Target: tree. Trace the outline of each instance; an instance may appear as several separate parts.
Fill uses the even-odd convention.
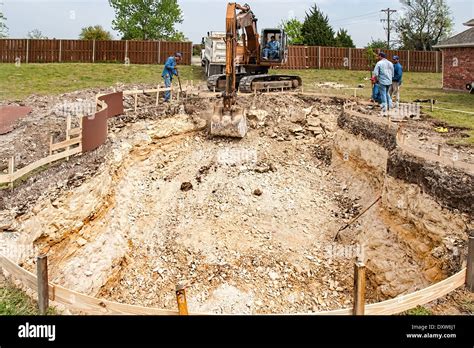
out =
[[[294,18],[291,19],[282,21],[279,27],[284,30],[287,36],[289,45],[302,45],[304,42],[302,34],[302,29],[303,23],[301,23],[298,19]]]
[[[160,40],[174,40],[183,39],[184,35],[175,29],[175,24],[183,22],[182,12],[176,0],[109,0],[109,4],[115,9],[116,17],[113,21],[113,29],[118,31],[123,35],[123,39]]]
[[[8,29],[5,23],[6,19],[2,12],[0,12],[0,38],[2,38],[7,37]]]
[[[335,46],[334,32],[333,28],[329,25],[329,21],[328,17],[321,12],[317,5],[314,5],[310,12],[306,12],[306,17],[301,29],[301,31],[303,38],[304,44],[308,45],[319,46]]]
[[[351,37],[345,29],[340,29],[337,33],[336,37],[335,38],[336,46],[338,47],[342,47],[355,48],[355,46]]]
[[[367,44],[366,48],[377,49],[388,49],[387,41],[386,40],[378,39],[374,39],[372,38],[370,42]]]
[[[45,36],[44,36],[42,32],[38,29],[34,29],[30,31],[29,31],[27,35],[27,38],[30,39],[49,39]]]
[[[421,50],[432,50],[434,46],[440,41],[448,37],[453,27],[453,21],[451,17],[450,9],[445,0],[400,0],[404,7],[402,16],[396,23],[396,30],[400,37],[400,49]]]
[[[105,30],[102,26],[98,25],[94,26],[83,27],[79,36],[79,39],[84,40],[112,40],[113,38],[110,32]]]

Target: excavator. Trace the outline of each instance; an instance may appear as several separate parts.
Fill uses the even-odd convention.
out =
[[[211,120],[210,135],[244,138],[247,132],[247,121],[244,109],[236,106],[237,91],[247,93],[254,93],[258,91],[283,90],[290,90],[299,88],[302,84],[301,78],[297,76],[285,75],[271,75],[267,73],[271,67],[280,65],[286,62],[288,49],[285,32],[281,29],[263,29],[261,37],[257,32],[257,19],[251,10],[249,4],[241,5],[234,3],[228,3],[226,15],[226,67],[225,74],[214,75],[208,78],[208,88],[213,91],[222,91],[222,105],[215,105]],[[273,50],[269,56],[268,45],[270,41],[278,41],[279,51]],[[237,73],[237,66],[245,68],[245,73]]]

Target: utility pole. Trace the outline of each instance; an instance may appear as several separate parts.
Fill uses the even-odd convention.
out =
[[[394,20],[391,20],[391,14],[397,12],[397,10],[393,10],[393,9],[388,8],[386,9],[381,10],[381,12],[385,12],[387,15],[387,19],[382,19],[381,22],[387,22],[387,46],[389,50],[390,48],[390,44],[391,26],[391,22]]]

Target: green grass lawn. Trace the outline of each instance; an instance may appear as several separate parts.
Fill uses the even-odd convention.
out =
[[[33,94],[43,95],[64,93],[94,87],[108,87],[118,83],[142,83],[159,84],[163,82],[161,76],[163,65],[132,65],[126,66],[122,64],[89,64],[83,63],[71,64],[67,63],[57,64],[24,64],[17,68],[14,64],[0,64],[0,99],[21,99]],[[182,82],[186,80],[200,80],[203,76],[201,67],[196,66],[181,66],[179,69]]]
[[[133,65],[127,66],[120,64],[55,63],[57,64],[24,64],[16,68],[14,64],[0,64],[0,99],[21,99],[34,93],[42,95],[63,93],[87,88],[112,86],[117,83],[141,83],[162,84],[161,73],[164,66],[158,65]],[[417,99],[435,99],[439,102],[438,106],[449,109],[469,111],[474,111],[474,96],[461,92],[447,92],[442,90],[442,78],[440,73],[405,73],[401,94],[402,101],[411,102]],[[272,70],[271,73],[292,74],[301,76],[304,82],[305,91],[322,91],[314,85],[323,82],[338,82],[354,88],[363,83],[364,87],[358,90],[357,95],[364,98],[369,99],[371,92],[371,82],[364,79],[369,77],[369,71],[326,70],[309,69],[305,70]],[[452,125],[469,129],[470,138],[466,138],[458,141],[474,145],[474,116],[460,113],[441,110],[429,111],[425,107],[424,111],[431,116]],[[182,80],[204,81],[204,77],[201,66],[181,66],[180,71]],[[351,95],[354,91],[346,90],[325,89],[326,93]]]
[[[38,315],[39,313],[36,301],[32,299],[22,291],[13,286],[12,284],[7,281],[0,285],[0,315]],[[56,314],[55,310],[52,308],[48,308],[48,315]]]

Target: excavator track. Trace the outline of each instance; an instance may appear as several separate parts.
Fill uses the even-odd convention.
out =
[[[267,91],[276,90],[293,90],[298,88],[302,86],[302,81],[299,76],[283,75],[249,75],[244,77],[240,79],[239,88],[240,92],[247,93]]]
[[[299,76],[285,75],[271,75],[267,74],[255,75],[248,75],[244,73],[236,74],[236,83],[239,91],[244,93],[263,92],[275,90],[293,90],[301,87],[302,81]],[[208,78],[207,83],[209,91],[225,91],[225,84],[226,74],[221,74],[219,75],[214,75]]]

